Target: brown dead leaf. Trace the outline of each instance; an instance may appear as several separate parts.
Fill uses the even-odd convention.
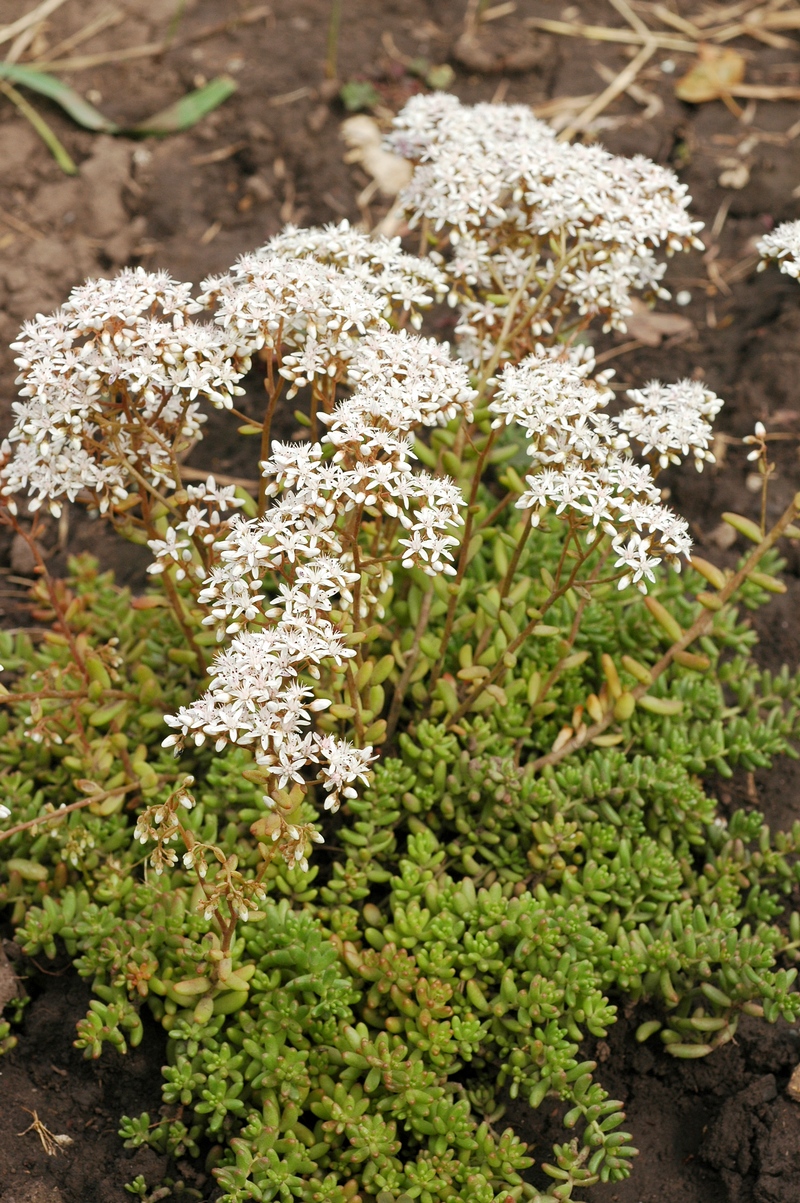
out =
[[[704,44],[699,47],[698,58],[688,72],[676,82],[675,91],[677,98],[688,103],[697,104],[717,99],[730,94],[731,89],[743,81],[746,68],[745,60],[739,52],[729,47],[720,47]]]
[[[631,300],[633,312],[626,320],[627,333],[633,338],[651,347],[658,347],[663,339],[679,336],[687,337],[695,330],[692,321],[684,316],[672,313],[662,313],[654,311],[636,297]]]

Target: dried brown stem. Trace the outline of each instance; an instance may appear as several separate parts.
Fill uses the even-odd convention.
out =
[[[98,792],[68,805],[61,807],[57,810],[40,816],[36,818],[16,825],[0,833],[0,843],[18,833],[53,821],[59,821],[67,815],[96,802],[102,802],[110,797],[129,792],[140,788],[140,783],[136,782],[123,786],[118,786],[113,789]]]

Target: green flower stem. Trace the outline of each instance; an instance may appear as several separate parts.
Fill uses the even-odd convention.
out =
[[[364,726],[361,711],[361,699],[356,684],[356,677],[360,659],[356,657],[349,661],[346,671],[346,681],[349,700],[351,706],[355,712],[353,719],[355,729],[357,746],[362,747],[364,743]]]
[[[575,582],[580,569],[595,549],[594,545],[575,564],[566,584],[555,589],[518,636],[508,644],[507,653],[512,655],[529,638],[549,608],[567,592]],[[494,684],[506,669],[502,657],[488,675],[477,684],[454,713],[448,716],[446,727],[452,727],[470,710],[473,703],[489,684]],[[562,550],[562,562],[564,554]]]
[[[57,616],[60,631],[68,641],[73,660],[80,673],[88,683],[89,679],[84,657],[66,618],[65,611],[45,564],[33,533],[25,530],[17,521],[14,515],[9,514],[9,520],[16,533],[24,539],[35,561],[35,569],[45,584],[51,605]]]
[[[532,521],[533,511],[529,509],[525,513],[523,529],[518,540],[499,590],[501,600],[506,597],[511,586],[518,566],[521,555],[532,529]]]
[[[497,431],[491,430],[485,445],[479,454],[475,465],[463,537],[460,549],[456,575],[450,585],[450,597],[442,636],[440,653],[431,673],[429,691],[432,694],[441,673],[452,633],[461,586],[467,569],[469,546],[471,539],[478,492],[486,462],[497,435]]]
[[[777,522],[753,551],[742,566],[716,595],[719,601],[724,605],[742,585],[749,575],[757,566],[764,554],[772,547],[800,513],[800,494],[798,492]],[[647,684],[639,684],[630,692],[636,700],[649,693],[653,682],[668,668],[677,654],[685,650],[698,638],[711,632],[717,611],[704,610],[681,638],[673,644],[650,671],[652,681]],[[604,732],[614,720],[613,710],[609,710],[604,717],[583,732],[569,740],[556,751],[547,753],[531,763],[533,768],[537,771],[549,765],[557,764]]]
[[[426,630],[434,595],[432,586],[423,597],[411,647],[406,654],[406,664],[395,689],[387,721],[386,740],[389,741],[393,735],[399,718],[405,694],[418,659],[420,647],[420,641]]]
[[[186,616],[184,607],[169,568],[161,574],[165,592],[176,620],[182,631],[190,648],[197,658],[198,667],[205,674],[208,666],[202,651],[195,641],[194,634]],[[140,502],[144,525],[150,539],[158,539],[159,535],[153,524],[148,493],[140,492]],[[148,482],[144,481],[145,487]]]
[[[511,586],[523,550],[532,529],[532,510],[527,510],[525,516],[522,532],[514,550],[504,578],[499,587],[500,604],[507,595]],[[477,662],[486,649],[493,634],[492,628],[487,626],[479,640],[474,653],[474,658]]]
[[[509,491],[504,497],[478,526],[478,531],[492,527],[496,520],[514,498],[515,494]]]

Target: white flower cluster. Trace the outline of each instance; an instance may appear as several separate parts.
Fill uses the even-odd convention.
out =
[[[659,282],[665,269],[654,253],[663,246],[667,253],[701,246],[696,236],[702,225],[688,217],[686,189],[670,171],[641,156],[623,159],[595,146],[564,144],[524,106],[481,104],[469,108],[450,95],[414,96],[395,120],[392,148],[418,164],[410,184],[401,197],[412,224],[424,219],[437,230],[448,229],[453,256],[447,267],[453,283],[453,299],[461,304],[460,351],[473,363],[490,358],[510,297],[523,289],[517,315],[533,338],[552,331],[553,322],[575,312],[585,319],[602,314],[607,328],[624,328],[631,290],[667,297]]]
[[[197,543],[208,546],[221,538],[229,527],[230,519],[223,516],[243,506],[245,499],[236,497],[235,486],[219,487],[213,476],[209,475],[204,483],[184,486],[187,501],[182,520],[164,530],[164,538],[147,540],[155,559],[146,571],[154,576],[176,565],[175,578],[179,581],[185,578],[190,571],[202,580],[203,574]]]
[[[402,252],[398,240],[372,240],[344,222],[338,226],[307,230],[288,228],[261,249],[241,257],[227,275],[204,280],[200,302],[215,309],[215,320],[251,353],[264,347],[281,352],[280,374],[291,383],[289,398],[304,385],[345,378],[348,364],[366,331],[388,329],[386,318],[396,312],[408,312],[413,326],[421,324],[420,309],[445,295],[448,286],[444,275],[433,263]]]
[[[182,731],[165,742],[178,746],[187,735],[199,743],[210,736],[220,748],[228,741],[255,746],[257,762],[277,777],[280,787],[305,780],[303,771],[316,764],[327,795],[326,808],[337,809],[374,758],[371,748],[354,748],[348,741],[310,730],[314,713],[328,706],[303,679],[318,679],[323,661],[339,666],[355,654],[330,618],[331,610],[353,610],[358,591],[361,611],[378,597],[361,590],[364,573],[380,593],[392,584],[386,560],[401,558],[406,565],[419,565],[430,574],[453,571],[451,549],[459,542],[450,532],[462,523],[463,497],[450,479],[411,472],[413,428],[440,424],[459,414],[469,418],[474,397],[464,366],[450,358],[447,346],[411,335],[383,330],[368,336],[353,354],[350,373],[356,389],[324,419],[329,430],[320,443],[273,444],[273,457],[262,466],[274,502],[261,519],[234,518],[226,538],[215,545],[221,561],[209,573],[199,600],[212,608],[207,623],[226,623],[225,632],[235,638],[211,665],[212,685],[206,695],[166,721]],[[383,533],[369,548],[358,545],[359,521],[364,514],[382,518]],[[264,576],[282,581],[275,596],[265,601]],[[390,551],[400,527],[402,553]],[[244,625],[266,620],[269,625],[247,631]]]
[[[498,379],[497,393],[489,408],[498,415],[494,427],[515,422],[523,427],[529,440],[528,452],[538,470],[525,478],[529,489],[518,499],[518,507],[533,510],[533,524],[537,526],[545,510],[570,511],[588,543],[592,543],[600,530],[610,535],[618,569],[624,570],[618,584],[621,589],[634,582],[644,593],[647,581],[654,581],[654,571],[663,557],[680,568],[680,556],[688,555],[691,545],[686,522],[660,503],[660,494],[648,466],[637,464],[628,451],[628,439],[618,421],[601,412],[613,395],[605,386],[607,374],[590,379],[592,358],[583,359],[580,352],[566,354],[540,349],[517,366],[507,366]]]
[[[691,453],[698,471],[702,471],[704,462],[714,462],[714,456],[708,448],[712,435],[712,428],[708,419],[713,419],[722,407],[723,401],[699,381],[685,379],[672,384],[664,384],[657,381],[651,382],[642,389],[629,390],[626,395],[634,404],[619,415],[616,421],[620,428],[642,445],[642,453],[647,456],[653,451],[657,454],[660,467],[665,468],[670,464],[678,464]]]
[[[324,559],[298,570],[295,584],[272,610],[281,612],[278,621],[268,628],[239,634],[225,650],[218,653],[210,670],[212,684],[204,696],[165,720],[182,733],[168,736],[164,744],[179,749],[187,735],[200,745],[210,736],[219,750],[229,742],[253,746],[257,763],[274,776],[279,789],[291,782],[305,784],[304,772],[309,765],[320,765],[320,777],[327,792],[326,809],[337,810],[342,797],[356,797],[353,783],[363,779],[374,756],[371,748],[356,749],[347,741],[309,729],[315,714],[331,705],[327,699],[315,698],[313,689],[299,681],[300,675],[318,675],[320,665],[329,659],[340,665],[355,654],[324,613],[339,590],[341,569],[335,562]]]
[[[776,260],[782,272],[796,279],[800,278],[800,220],[781,224],[775,230],[761,238],[756,247],[763,259],[758,269],[763,271],[771,260]]]
[[[202,398],[219,407],[231,407],[248,362],[219,329],[190,320],[201,308],[190,297],[190,285],[176,283],[166,274],[128,268],[113,279],[91,280],[74,290],[60,312],[27,322],[15,344],[21,400],[13,404],[14,424],[3,447],[2,492],[7,499],[24,490],[31,496],[30,509],[35,510],[46,502],[57,516],[64,496],[72,502],[83,489],[93,494],[102,512],[127,498],[133,469],[153,483],[174,487],[174,455],[200,436],[203,420],[197,401]]]
[[[373,238],[344,221],[321,228],[299,229],[290,225],[269,242],[267,251],[292,259],[308,257],[336,267],[350,278],[358,280],[384,300],[384,316],[388,318],[396,311],[409,313],[412,327],[419,329],[422,319],[420,310],[445,297],[449,287],[446,275],[432,258],[424,258],[403,252],[399,238]]]

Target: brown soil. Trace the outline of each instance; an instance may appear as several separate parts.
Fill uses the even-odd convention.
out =
[[[324,80],[329,0],[235,0],[189,0],[179,21],[177,0],[124,0],[121,22],[67,53],[76,56],[138,46],[174,35],[166,52],[82,70],[67,77],[111,118],[128,123],[161,109],[191,87],[226,71],[237,79],[238,93],[193,130],[159,142],[97,136],[78,129],[46,101],[35,101],[81,168],[75,179],[63,175],[30,127],[4,98],[0,106],[0,414],[0,429],[8,428],[14,367],[5,348],[23,319],[55,306],[78,280],[136,262],[196,281],[273,235],[284,223],[315,224],[347,217],[377,223],[389,202],[360,212],[355,199],[369,180],[358,167],[345,166],[338,126],[344,114]],[[646,154],[677,167],[693,193],[695,210],[713,232],[706,255],[683,256],[670,267],[670,285],[691,291],[690,330],[657,348],[640,347],[613,359],[621,382],[696,374],[727,399],[718,429],[740,437],[760,418],[770,430],[800,434],[800,295],[797,284],[776,272],[754,274],[753,240],[778,221],[799,217],[800,142],[784,136],[798,119],[796,104],[759,103],[742,124],[720,101],[690,109],[674,98],[674,80],[688,67],[690,55],[658,53],[637,81],[656,99],[649,114],[627,95],[606,110],[599,136],[611,151]],[[628,1105],[629,1128],[642,1152],[631,1181],[590,1191],[596,1203],[800,1203],[800,1107],[783,1093],[789,1072],[800,1058],[798,1031],[745,1024],[738,1041],[702,1063],[677,1063],[635,1043],[624,1020],[598,1049],[604,1082]],[[0,1065],[0,1203],[111,1203],[129,1198],[122,1185],[142,1172],[152,1188],[167,1171],[208,1200],[212,1188],[187,1165],[168,1168],[152,1153],[125,1154],[116,1133],[120,1114],[159,1109],[162,1042],[155,1028],[125,1061],[107,1052],[99,1063],[86,1062],[71,1046],[74,1023],[86,1011],[87,989],[69,972],[53,978],[25,964],[33,997],[17,1048]],[[537,105],[553,97],[593,94],[605,86],[596,65],[618,72],[628,60],[623,47],[534,34],[523,20],[531,15],[619,26],[623,20],[607,0],[586,0],[566,14],[545,0],[518,0],[514,12],[483,26],[478,49],[459,43],[466,0],[344,0],[338,64],[339,79],[372,80],[391,110],[420,86],[395,55],[388,33],[400,55],[451,63],[457,73],[453,89],[466,102],[496,98]],[[721,443],[718,468],[699,477],[691,470],[673,474],[673,500],[693,522],[695,538],[718,563],[734,553],[718,546],[719,513],[727,508],[757,516],[743,450]],[[800,553],[791,553],[787,593],[756,619],[762,639],[758,657],[770,669],[800,661]],[[67,553],[91,548],[127,582],[141,581],[146,556],[116,543],[80,513],[71,514],[69,530],[51,530],[54,569]],[[728,790],[758,804],[776,826],[798,818],[798,768],[788,761],[746,783],[735,778]],[[748,83],[800,84],[799,52],[740,38],[731,44],[746,54]],[[198,467],[253,477],[255,451],[238,453],[213,425],[191,461]],[[108,8],[103,0],[68,0],[48,21],[44,36],[52,49]],[[799,483],[795,441],[776,442],[777,470],[769,510],[778,512]],[[70,1134],[74,1143],[58,1157],[47,1158],[34,1132],[18,1138],[31,1119],[22,1108],[35,1109],[52,1132]],[[520,1128],[538,1143],[563,1138],[555,1113],[519,1116]],[[6,575],[26,576],[23,549],[4,542],[0,554]],[[25,605],[3,596],[3,623],[25,625]],[[722,187],[719,176],[743,163],[750,177],[741,189]],[[19,17],[20,0],[0,0],[0,26]],[[698,0],[677,0],[672,9],[688,17],[702,8]],[[260,10],[259,19],[220,31],[220,23]],[[600,339],[597,351],[617,351],[628,338]],[[669,56],[677,66],[671,75],[660,66]]]

